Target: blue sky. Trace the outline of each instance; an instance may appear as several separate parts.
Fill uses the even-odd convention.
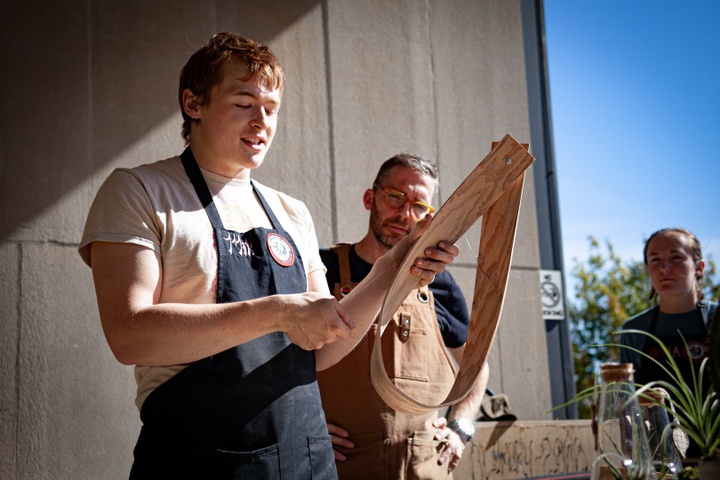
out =
[[[684,227],[694,232],[701,241],[705,257],[712,255],[717,266],[720,261],[720,0],[544,0],[545,23],[555,153],[566,273],[575,265],[574,257],[582,262],[589,256],[588,236],[592,235],[602,243],[609,240],[622,259],[640,260],[645,239],[657,229],[669,226]]]

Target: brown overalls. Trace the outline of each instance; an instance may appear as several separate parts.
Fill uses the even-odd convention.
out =
[[[336,462],[340,479],[402,480],[407,479],[449,479],[453,476],[447,472],[449,460],[443,465],[436,464],[443,445],[432,438],[436,430],[431,424],[438,416],[437,410],[420,416],[394,411],[384,403],[373,387],[370,374],[370,359],[377,328],[375,323],[355,349],[336,365],[317,374],[326,421],[347,429],[356,447],[351,449],[335,447],[348,457],[345,462]],[[426,286],[412,292],[403,303],[387,326],[382,338],[383,358],[386,371],[397,387],[412,398],[426,404],[439,404],[445,399],[455,379],[455,369],[443,342],[435,313],[433,296]],[[348,256],[349,245],[341,244],[334,247],[339,256],[341,283],[335,285],[333,294],[339,299],[351,289]]]

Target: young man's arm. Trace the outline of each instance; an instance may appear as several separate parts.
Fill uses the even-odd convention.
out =
[[[168,365],[189,363],[254,339],[273,331],[284,331],[293,342],[306,349],[318,348],[326,343],[351,336],[348,316],[341,305],[330,295],[313,292],[291,295],[276,295],[248,301],[219,304],[159,304],[159,299],[162,282],[162,261],[157,253],[147,248],[131,244],[100,242],[93,242],[90,251],[91,264],[102,325],[110,348],[121,364]]]
[[[374,278],[344,299],[356,319],[351,319],[345,309],[329,292],[323,274],[310,274],[308,293],[269,296],[247,301],[217,304],[158,303],[162,284],[162,260],[156,252],[139,245],[96,241],[90,245],[90,259],[102,325],[110,348],[121,363],[131,365],[170,365],[190,363],[275,331],[284,331],[292,342],[305,349],[317,349],[341,339],[346,340],[333,349],[321,349],[318,358],[318,369],[327,368],[338,361],[355,346],[374,319],[396,270],[411,246],[411,242],[400,242],[403,246],[379,261],[379,267],[367,277]],[[427,283],[457,255],[457,247],[450,245],[444,250],[433,249],[421,265],[411,267],[411,272]],[[362,321],[360,333],[352,335],[354,321]],[[418,238],[425,229],[415,229],[411,241]]]
[[[340,303],[349,314],[349,318],[356,326],[349,337],[339,338],[337,342],[329,343],[316,352],[317,370],[323,370],[330,367],[339,361],[356,346],[375,319],[380,309],[397,271],[415,241],[427,230],[432,220],[432,215],[427,215],[423,221],[418,222],[406,239],[399,242],[387,253],[375,262],[370,272]],[[424,252],[425,257],[416,259],[410,270],[411,274],[419,278],[424,286],[431,283],[437,273],[443,271],[446,265],[451,263],[460,251],[455,245],[441,241],[437,248],[429,248]],[[310,277],[308,283],[311,290],[328,293],[327,281],[322,273]]]

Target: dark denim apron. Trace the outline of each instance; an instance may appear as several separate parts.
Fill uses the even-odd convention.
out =
[[[193,363],[153,391],[141,408],[142,430],[136,447],[131,479],[335,479],[337,474],[316,380],[315,353],[296,346],[281,332],[274,332]],[[218,274],[217,303],[249,300],[276,294],[304,293],[307,287],[305,270],[293,240],[285,231],[259,191],[252,186],[274,229],[258,228],[242,233],[224,229],[208,188],[191,151],[188,147],[182,154],[183,165],[213,225],[218,251]]]

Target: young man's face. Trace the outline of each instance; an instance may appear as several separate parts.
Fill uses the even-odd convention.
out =
[[[379,185],[367,191],[364,197],[365,207],[370,210],[370,228],[376,240],[383,246],[388,249],[392,248],[395,244],[408,234],[415,225],[425,215],[413,215],[413,202],[420,202],[430,205],[435,188],[435,181],[430,177],[407,167],[397,166],[391,169],[386,179]],[[397,192],[404,194],[406,202],[401,207],[393,208],[386,199],[387,195],[396,195]]]
[[[224,65],[224,75],[222,81],[212,89],[206,103],[197,107],[200,121],[193,127],[191,142],[207,153],[207,158],[213,158],[215,173],[231,177],[242,177],[249,176],[251,170],[261,165],[274,137],[281,100],[281,92],[266,85],[258,77],[245,81],[240,80],[246,75],[246,68],[242,63],[235,62]]]

